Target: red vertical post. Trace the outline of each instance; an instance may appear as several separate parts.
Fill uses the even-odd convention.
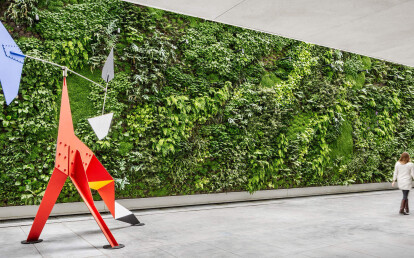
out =
[[[39,238],[41,233],[48,218],[59,195],[67,178],[66,174],[55,168],[53,172],[40,205],[32,226],[30,232],[26,241],[22,241],[22,243],[32,243],[39,242]]]

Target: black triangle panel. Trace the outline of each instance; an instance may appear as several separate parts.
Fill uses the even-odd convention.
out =
[[[129,215],[122,217],[118,218],[117,220],[127,223],[131,224],[132,225],[138,224],[140,223],[139,221],[134,214],[129,214]]]

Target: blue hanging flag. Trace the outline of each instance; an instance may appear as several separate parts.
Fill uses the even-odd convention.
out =
[[[7,105],[11,103],[18,94],[19,86],[21,78],[22,70],[25,57],[4,26],[0,20],[0,83],[2,87],[5,98]]]

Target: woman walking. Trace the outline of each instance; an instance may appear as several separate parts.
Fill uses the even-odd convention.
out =
[[[401,154],[400,159],[396,162],[395,167],[393,178],[392,186],[394,186],[397,179],[398,183],[398,187],[402,190],[403,194],[403,198],[401,204],[399,213],[402,215],[409,215],[408,196],[409,192],[412,187],[412,180],[414,177],[414,164],[410,162],[410,158],[409,153],[405,152]]]

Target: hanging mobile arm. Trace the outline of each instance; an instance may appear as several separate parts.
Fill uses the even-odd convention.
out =
[[[10,54],[21,57],[29,58],[35,60],[45,63],[50,64],[54,66],[58,67],[64,71],[63,77],[67,77],[67,72],[70,72],[92,83],[98,86],[103,89],[106,94],[107,90],[107,87],[105,87],[76,72],[72,70],[71,70],[65,66],[60,65],[53,62],[38,58],[22,54],[11,51],[10,50]]]
[[[72,70],[65,66],[60,65],[53,62],[49,61],[39,58],[12,51],[11,50],[9,54],[23,58],[29,58],[35,60],[52,65],[61,69],[62,70],[64,79],[67,77],[68,71],[100,87],[105,92],[102,110],[102,116],[97,117],[88,119],[99,140],[103,139],[108,133],[113,114],[111,113],[104,115],[108,88],[109,81],[114,78],[113,57],[113,49],[112,49],[108,59],[104,67],[104,71],[102,77],[106,82],[106,87],[103,86],[76,72]]]
[[[107,89],[108,88],[106,88],[103,86],[97,83],[82,75],[72,70],[68,69],[66,69],[70,72],[90,82],[98,86],[103,89],[106,94]]]

